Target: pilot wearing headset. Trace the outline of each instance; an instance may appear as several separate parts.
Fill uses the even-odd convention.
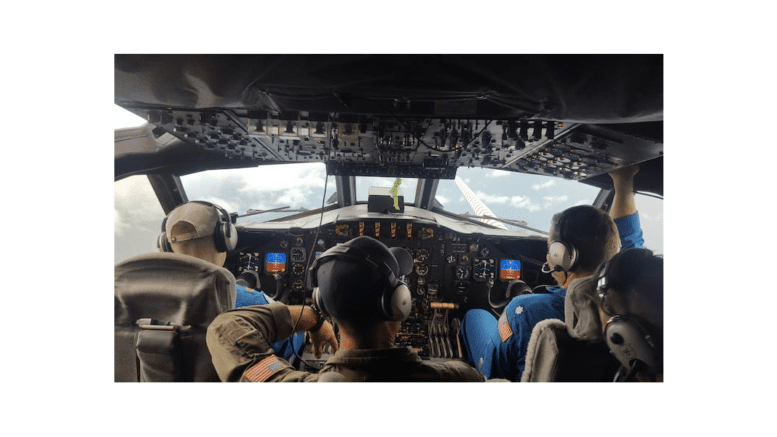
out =
[[[602,328],[602,335],[612,354],[622,365],[615,377],[615,381],[663,382],[663,258],[654,255],[650,250],[633,248],[622,251],[601,265],[592,277],[591,286],[598,301],[599,318]]]
[[[634,199],[633,179],[638,170],[637,165],[619,169],[610,173],[615,189],[613,204],[609,215],[600,209],[589,205],[582,205],[569,208],[554,216],[548,240],[547,262],[542,271],[550,274],[558,282],[558,287],[550,287],[542,294],[523,294],[512,299],[498,319],[487,310],[475,309],[467,312],[461,325],[461,332],[467,351],[467,362],[481,371],[486,377],[520,381],[525,365],[526,353],[533,328],[540,321],[553,318],[564,321],[564,302],[567,288],[574,279],[592,275],[600,263],[612,257],[621,249],[641,247],[644,242]]]
[[[191,201],[177,207],[169,213],[162,223],[162,231],[156,243],[161,252],[172,252],[195,257],[212,263],[220,267],[224,265],[228,251],[235,249],[237,242],[237,231],[231,221],[228,213],[218,205],[201,201]],[[265,305],[273,301],[261,291],[248,288],[246,283],[238,279],[236,286],[236,297],[235,308],[251,305]],[[290,359],[304,347],[304,332],[297,334],[294,338],[272,344],[273,348],[281,353],[286,359]]]
[[[222,381],[266,382],[365,381],[369,382],[406,381],[410,382],[435,381],[485,381],[483,375],[467,364],[457,361],[442,363],[424,361],[408,347],[393,347],[402,320],[408,317],[411,309],[411,292],[399,278],[410,272],[414,263],[405,249],[388,247],[371,237],[358,237],[326,251],[310,267],[310,279],[314,288],[312,306],[287,306],[277,302],[269,305],[248,307],[222,313],[211,323],[207,333],[207,342],[217,372]],[[315,330],[322,325],[319,335],[313,337],[315,357],[320,357],[323,344],[331,346],[336,352],[317,374],[297,371],[284,360],[272,354],[266,343],[284,338],[297,331]],[[339,328],[340,340],[339,346],[329,323],[323,321],[325,315],[329,315]]]

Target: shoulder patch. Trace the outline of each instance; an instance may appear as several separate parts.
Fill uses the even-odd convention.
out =
[[[498,323],[498,329],[500,337],[503,342],[507,341],[513,334],[507,315],[505,310],[500,317]]]
[[[276,372],[286,367],[286,366],[278,360],[276,356],[272,355],[254,365],[244,372],[244,376],[251,382],[263,382],[270,378]]]

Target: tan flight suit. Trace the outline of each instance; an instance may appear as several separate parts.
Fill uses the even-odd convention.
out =
[[[293,324],[289,310],[285,305],[276,302],[268,305],[242,307],[222,313],[210,325],[207,332],[207,342],[217,373],[222,381],[266,382],[316,382],[323,373],[335,371],[344,376],[347,381],[406,381],[410,382],[443,381],[482,382],[486,380],[480,372],[463,362],[430,363],[421,360],[419,356],[408,348],[400,348],[365,350],[339,350],[332,356],[318,375],[296,370],[281,358],[274,355],[269,343],[288,337],[292,334]]]

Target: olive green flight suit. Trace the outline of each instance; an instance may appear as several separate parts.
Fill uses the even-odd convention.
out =
[[[421,360],[419,356],[409,348],[349,350],[338,350],[327,362],[318,375],[296,370],[284,360],[274,355],[269,343],[289,337],[292,333],[293,321],[287,306],[277,302],[269,305],[243,307],[222,313],[208,327],[207,342],[217,373],[222,381],[289,382],[316,382],[323,373],[338,372],[348,381],[386,381],[429,382],[433,381],[450,382],[482,382],[486,380],[480,372],[463,362],[453,361],[442,363],[432,363]]]

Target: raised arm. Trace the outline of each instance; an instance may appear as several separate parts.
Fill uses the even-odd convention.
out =
[[[613,181],[615,192],[613,203],[610,212],[610,216],[614,219],[631,215],[637,212],[634,196],[634,185],[633,183],[634,177],[639,170],[638,164],[633,166],[623,167],[608,173]]]
[[[610,215],[613,219],[618,229],[621,245],[621,250],[629,248],[642,248],[644,243],[643,235],[635,203],[634,182],[634,177],[640,168],[636,165],[616,169],[609,174],[613,181],[615,192],[613,203],[610,211]]]

